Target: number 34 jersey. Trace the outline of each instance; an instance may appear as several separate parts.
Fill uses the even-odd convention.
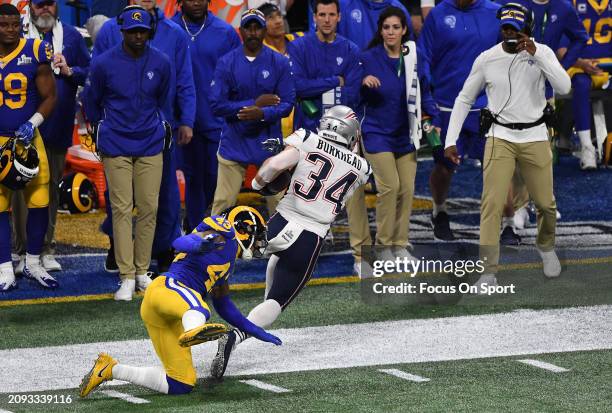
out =
[[[14,132],[35,113],[40,101],[36,84],[38,65],[51,62],[53,58],[53,50],[49,43],[36,39],[21,39],[14,51],[5,56],[0,58],[0,136],[13,136]]]
[[[330,142],[309,131],[300,129],[284,139],[285,144],[293,146],[299,150],[299,160],[293,173],[291,181],[286,193],[278,205],[277,210],[286,220],[297,223],[307,230],[324,237],[335,218],[342,210],[347,200],[358,187],[366,183],[371,172],[370,166],[365,159],[342,146]]]

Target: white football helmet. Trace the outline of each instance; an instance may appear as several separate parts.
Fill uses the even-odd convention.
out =
[[[360,137],[361,132],[359,119],[353,110],[346,106],[338,105],[332,107],[325,112],[321,119],[317,133],[321,137],[325,139],[343,145],[352,151]]]

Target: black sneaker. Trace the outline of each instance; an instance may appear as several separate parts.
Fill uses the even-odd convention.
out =
[[[516,246],[521,244],[521,237],[515,232],[513,227],[507,225],[503,230],[500,236],[500,244],[508,246]]]
[[[449,216],[446,212],[440,211],[434,218],[433,213],[431,217],[431,222],[434,233],[434,238],[439,240],[446,241],[452,241],[456,239],[453,233],[450,228]]]
[[[110,273],[119,273],[119,269],[116,262],[114,248],[114,243],[112,238],[108,238],[110,239],[110,248],[109,248],[104,266],[105,270]]]
[[[218,380],[222,379],[228,364],[231,353],[236,342],[236,332],[232,330],[226,334],[218,340],[218,349],[216,354],[212,362],[211,367],[211,376]]]

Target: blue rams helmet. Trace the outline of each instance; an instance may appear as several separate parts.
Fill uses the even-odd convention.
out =
[[[59,185],[60,196],[59,203],[60,209],[66,210],[72,213],[83,213],[88,212],[94,208],[96,203],[97,197],[96,189],[92,182],[84,174],[79,172],[75,173],[73,172],[63,177]]]
[[[17,139],[12,136],[0,149],[0,183],[8,188],[12,190],[19,190],[24,189],[27,184],[38,175],[39,169],[39,160],[38,153],[35,147],[31,145],[27,146],[17,145]]]

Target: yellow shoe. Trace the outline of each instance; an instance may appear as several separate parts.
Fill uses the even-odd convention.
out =
[[[101,384],[106,381],[112,380],[112,369],[118,362],[109,355],[105,353],[100,353],[93,367],[83,379],[79,388],[80,390],[80,397],[85,397]]]
[[[179,337],[179,343],[181,347],[190,347],[202,343],[216,340],[229,331],[225,325],[218,323],[208,323],[185,332]]]

